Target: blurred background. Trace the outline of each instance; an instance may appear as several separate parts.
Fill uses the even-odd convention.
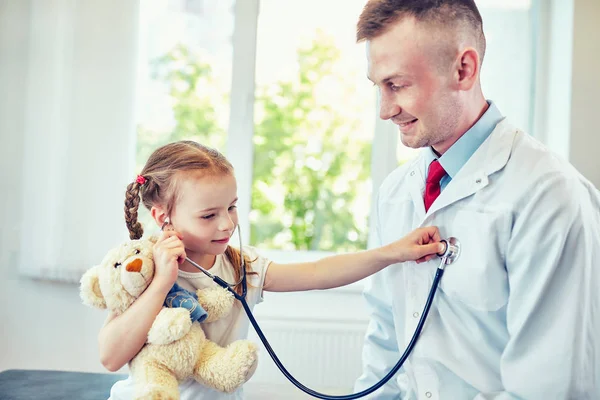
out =
[[[389,172],[416,155],[397,140],[397,127],[378,119],[376,90],[366,78],[365,44],[355,44],[355,24],[366,0],[0,0],[0,274],[0,371],[13,368],[104,372],[98,358],[96,337],[106,314],[80,305],[77,283],[83,271],[100,261],[107,249],[127,238],[122,215],[124,191],[155,147],[174,140],[193,139],[220,149],[234,164],[238,181],[239,211],[244,240],[276,261],[307,260],[336,252],[366,249],[370,240],[369,217],[377,187]],[[600,2],[596,0],[478,0],[489,45],[482,71],[483,92],[515,123],[575,165],[589,179],[600,187],[600,163],[594,153],[600,146],[597,124],[600,86]],[[256,315],[283,362],[306,385],[334,393],[349,393],[360,372],[361,344],[368,319],[361,298],[362,282],[338,289],[297,294],[266,294],[266,301],[256,308]],[[280,375],[264,351],[258,371],[247,387],[248,398],[305,398]],[[153,232],[147,213],[141,215],[147,232]]]

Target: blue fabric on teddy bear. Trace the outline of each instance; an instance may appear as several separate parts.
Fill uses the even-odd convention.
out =
[[[195,321],[201,322],[205,320],[208,316],[207,312],[203,308],[198,301],[197,295],[185,289],[176,283],[172,286],[166,297],[164,304],[167,307],[171,308],[182,307],[188,309],[190,312],[190,317],[193,323]]]

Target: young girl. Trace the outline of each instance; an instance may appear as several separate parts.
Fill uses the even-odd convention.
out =
[[[158,226],[168,225],[154,247],[155,275],[149,287],[122,315],[109,315],[99,334],[99,350],[102,364],[110,371],[117,371],[134,357],[145,343],[152,323],[162,307],[168,292],[175,282],[191,291],[217,285],[185,260],[185,256],[229,282],[237,282],[239,278],[240,252],[227,244],[238,223],[236,210],[237,190],[232,166],[219,152],[188,140],[166,145],[156,150],[150,157],[138,178],[127,188],[125,204],[126,223],[132,239],[141,238],[143,231],[136,217],[140,199],[150,211]],[[250,308],[262,301],[262,291],[297,291],[338,287],[360,280],[392,264],[412,260],[427,261],[444,250],[436,227],[417,229],[398,241],[376,249],[349,254],[327,257],[315,262],[284,264],[274,263],[261,256],[252,247],[244,248],[248,278],[247,302]],[[202,323],[208,339],[222,346],[247,337],[249,322],[238,302],[228,316],[212,323]],[[214,391],[190,379],[179,386],[181,399],[243,399],[242,389],[230,394]],[[129,399],[133,398],[134,382],[131,377],[115,384],[111,391],[111,399]]]

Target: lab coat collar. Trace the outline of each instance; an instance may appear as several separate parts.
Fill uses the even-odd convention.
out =
[[[518,131],[504,118],[496,126],[490,135],[475,152],[443,191],[426,213],[424,208],[423,195],[427,168],[426,161],[426,149],[412,162],[407,178],[415,211],[424,222],[427,218],[443,208],[471,195],[487,186],[489,182],[489,176],[504,168],[510,157],[514,141]]]

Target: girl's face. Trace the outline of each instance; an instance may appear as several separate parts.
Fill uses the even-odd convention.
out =
[[[170,220],[174,229],[181,233],[188,257],[192,258],[201,256],[222,254],[226,249],[229,241],[238,223],[238,218],[236,205],[237,201],[237,184],[234,176],[230,174],[207,175],[201,171],[197,173],[187,173],[180,180],[175,197],[175,203]]]

